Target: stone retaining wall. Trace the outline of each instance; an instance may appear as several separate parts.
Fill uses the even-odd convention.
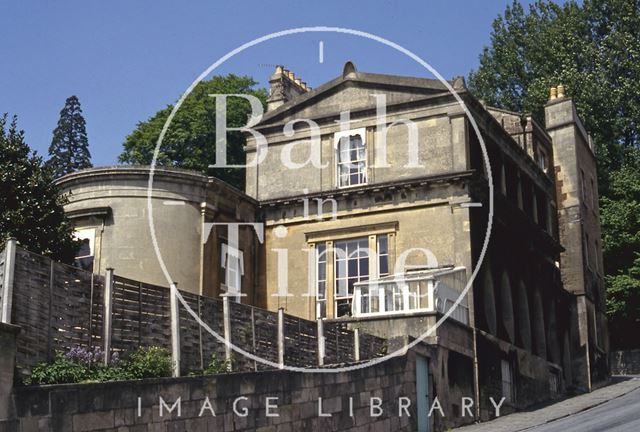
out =
[[[214,376],[158,379],[107,383],[20,387],[14,390],[13,420],[0,421],[0,431],[8,430],[24,432],[39,431],[137,431],[310,431],[402,431],[417,430],[415,352],[409,351],[405,356],[397,357],[377,365],[348,372],[330,373],[299,373],[287,371],[267,371],[236,373]],[[371,398],[380,398],[382,413],[378,418],[371,415]],[[410,398],[411,407],[399,417],[400,397]],[[278,406],[268,410],[278,417],[267,417],[268,404]],[[319,402],[322,406],[323,417],[319,413]],[[237,398],[235,413],[233,404]]]

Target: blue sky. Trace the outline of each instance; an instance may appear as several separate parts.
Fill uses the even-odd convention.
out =
[[[324,1],[320,2],[288,1],[236,1],[232,2],[193,0],[186,2],[160,0],[112,1],[67,0],[63,1],[16,0],[3,3],[0,21],[0,111],[18,115],[20,127],[25,130],[28,144],[42,154],[46,154],[59,113],[67,97],[76,93],[83,106],[94,165],[115,164],[125,138],[139,121],[146,120],[159,109],[175,101],[198,75],[221,56],[240,45],[265,34],[301,26],[338,26],[370,32],[397,43],[421,56],[446,78],[465,74],[477,66],[479,52],[488,44],[492,21],[511,0],[461,1]],[[429,76],[425,70],[403,55],[378,43],[353,36],[315,33],[280,38],[247,50],[230,60],[218,72],[251,75],[265,86],[274,64],[283,64],[314,87],[338,75],[345,61],[353,60],[360,71],[421,76]],[[319,62],[319,41],[324,42],[324,62]]]

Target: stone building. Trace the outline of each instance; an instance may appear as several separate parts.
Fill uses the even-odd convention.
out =
[[[242,252],[242,260],[228,260],[230,264],[238,266],[229,269],[233,276],[226,281],[227,272],[219,270],[220,266],[226,266],[228,256],[221,256],[229,235],[225,225],[207,228],[207,224],[252,222],[256,220],[257,202],[229,185],[215,178],[191,171],[172,168],[156,168],[153,172],[153,184],[149,189],[150,167],[118,166],[88,169],[67,175],[57,180],[60,190],[67,198],[65,212],[74,225],[76,236],[86,242],[86,248],[82,248],[78,263],[96,273],[103,273],[108,268],[114,268],[118,275],[162,286],[168,286],[167,276],[162,270],[152,239],[149,224],[149,210],[153,210],[152,217],[156,233],[157,245],[170,277],[182,289],[199,294],[214,296],[227,291],[227,285],[241,286],[247,302],[256,303],[257,267],[260,243],[249,227],[239,227],[239,248]]]
[[[429,394],[438,396],[445,410],[460,418],[460,396],[476,396],[475,414],[486,419],[493,410],[488,397],[506,397],[506,410],[524,408],[567,391],[588,391],[607,380],[607,341],[595,157],[587,134],[562,86],[552,89],[544,128],[529,116],[485,106],[468,92],[461,77],[444,84],[436,80],[358,72],[349,61],[340,76],[312,90],[280,65],[273,74],[267,112],[253,129],[265,137],[268,147],[261,147],[254,134],[247,134],[247,161],[261,161],[247,168],[245,194],[206,176],[169,169],[157,170],[151,199],[172,275],[182,288],[215,295],[228,291],[228,279],[246,294],[240,301],[306,318],[347,321],[351,327],[393,339],[399,345],[422,337],[429,361]],[[138,279],[166,285],[151,248],[146,214],[148,169],[132,167],[87,170],[61,178],[58,183],[71,198],[65,209],[77,222],[78,231],[93,229],[94,267],[112,266]],[[247,225],[241,231],[240,253],[229,255],[225,234],[216,228],[210,236],[206,222],[262,222],[265,231],[263,240]],[[470,291],[458,299],[474,273]],[[181,205],[166,205],[167,200],[182,201]],[[491,234],[483,255],[490,220]],[[492,188],[493,217],[489,218]]]

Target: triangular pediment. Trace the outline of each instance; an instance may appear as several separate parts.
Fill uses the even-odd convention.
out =
[[[344,111],[355,112],[375,108],[376,102],[375,94],[384,94],[386,98],[386,106],[412,102],[449,92],[446,86],[437,80],[399,76],[352,72],[346,76],[341,76],[317,88],[299,96],[275,109],[266,113],[258,127],[285,123],[294,119],[319,119],[335,116]],[[456,89],[460,88],[460,84],[457,80],[449,83]]]

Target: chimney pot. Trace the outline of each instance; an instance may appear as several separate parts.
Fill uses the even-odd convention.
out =
[[[563,84],[559,84],[557,88],[557,97],[560,98],[564,98],[565,96],[565,88]]]
[[[275,73],[278,74],[282,74],[284,70],[282,65],[276,65]]]
[[[557,88],[555,87],[551,87],[550,91],[550,95],[549,100],[553,100],[557,99]]]
[[[292,81],[296,80],[295,79],[295,75],[292,71],[288,71],[288,78]]]

